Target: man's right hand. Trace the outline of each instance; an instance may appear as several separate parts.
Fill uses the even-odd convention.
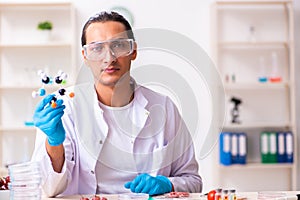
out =
[[[62,122],[61,117],[62,117],[64,113],[65,105],[63,105],[63,100],[60,99],[56,101],[57,107],[53,109],[50,105],[51,100],[55,96],[52,94],[47,96],[38,104],[33,117],[34,123],[34,125],[44,132],[47,136],[49,145],[53,146],[57,146],[63,143],[65,139],[65,131]]]

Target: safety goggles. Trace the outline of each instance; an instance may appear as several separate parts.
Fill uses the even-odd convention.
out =
[[[108,51],[109,50],[112,55],[117,58],[120,57],[128,56],[129,55],[133,52],[134,48],[134,40],[132,39],[113,39],[115,40],[111,40],[103,42],[97,42],[88,44],[83,46],[84,54],[87,59],[93,61],[98,61],[104,59]]]

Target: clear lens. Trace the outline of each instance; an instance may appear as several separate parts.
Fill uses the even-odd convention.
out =
[[[97,61],[102,60],[106,55],[109,51],[112,55],[116,57],[116,58],[126,56],[132,53],[134,48],[134,43],[133,39],[118,39],[116,40],[112,40],[104,42],[99,42],[86,45],[83,46],[84,51],[85,55],[88,60]]]

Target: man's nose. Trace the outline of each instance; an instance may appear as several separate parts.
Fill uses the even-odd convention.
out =
[[[106,48],[106,50],[104,56],[104,60],[103,58],[104,63],[114,63],[112,62],[116,61],[116,57],[110,48]]]

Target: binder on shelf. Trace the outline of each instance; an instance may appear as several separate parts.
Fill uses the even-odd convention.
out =
[[[227,165],[236,164],[246,164],[247,150],[247,140],[246,133],[240,133],[222,132],[220,135],[220,163],[227,166]]]
[[[293,144],[293,136],[292,132],[286,132],[285,134],[286,150],[286,162],[289,163],[293,163],[293,153],[294,149]]]
[[[277,163],[277,133],[275,132],[270,132],[269,135],[269,154],[270,160],[269,158],[269,163]]]
[[[231,159],[233,164],[236,163],[238,163],[239,158],[237,157],[239,157],[238,144],[238,134],[236,133],[232,133],[231,136]]]
[[[264,163],[277,163],[277,133],[275,132],[262,132],[261,135],[261,162]]]
[[[285,163],[287,158],[286,149],[286,134],[283,132],[278,132],[277,135],[277,151],[278,149],[277,156],[277,162],[280,163]]]
[[[232,164],[231,155],[231,133],[229,132],[222,132],[220,135],[220,163],[224,165],[230,165]]]
[[[238,136],[238,159],[237,163],[240,164],[246,164],[247,150],[247,137],[245,133],[239,133]]]
[[[262,131],[260,141],[261,139],[261,159],[262,163],[293,163],[293,136],[292,132],[263,132]]]
[[[260,136],[260,144],[261,150],[260,148],[261,154],[261,162],[264,163],[269,163],[269,136],[268,132],[262,132]]]

